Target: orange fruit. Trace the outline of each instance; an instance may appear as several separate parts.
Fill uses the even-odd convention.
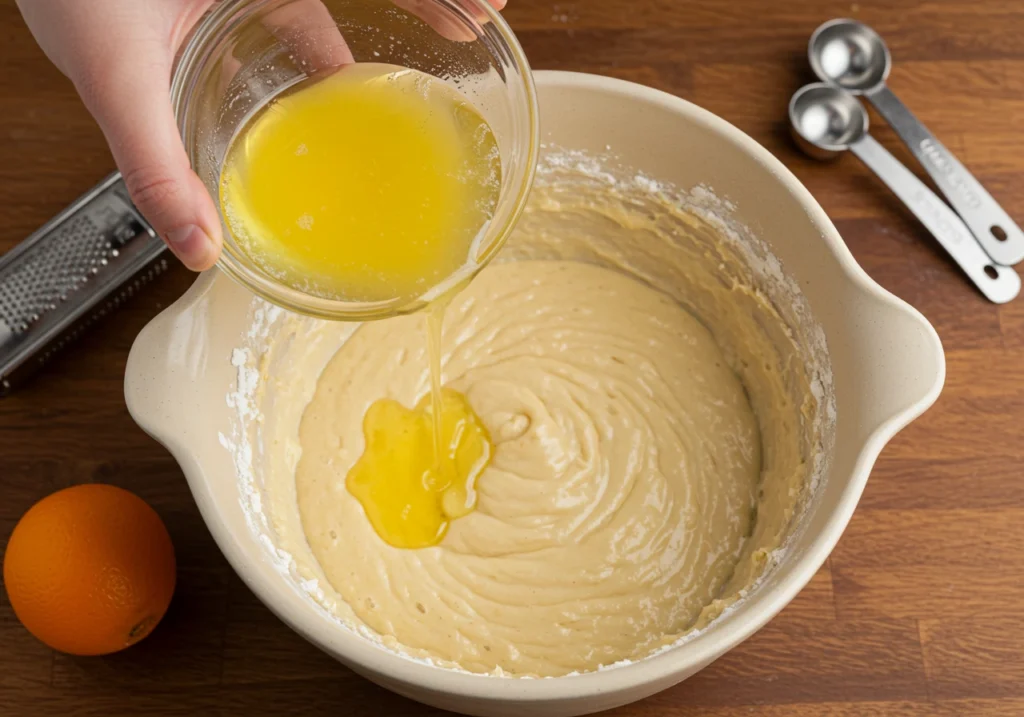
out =
[[[15,615],[34,636],[57,651],[78,655],[99,655],[118,651],[144,638],[161,619],[170,603],[176,577],[174,550],[166,528],[157,513],[141,499],[127,491],[110,485],[90,484],[65,488],[39,501],[20,519],[12,534],[4,557],[3,578]]]

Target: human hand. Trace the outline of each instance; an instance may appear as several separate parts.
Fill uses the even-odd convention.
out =
[[[216,207],[199,177],[191,170],[170,103],[169,90],[174,54],[192,27],[214,0],[161,0],[157,2],[130,0],[18,0],[19,7],[37,41],[54,64],[73,82],[88,110],[97,119],[136,206],[185,265],[197,271],[211,267],[219,255],[221,243],[220,221]]]
[[[16,0],[28,26],[47,56],[74,84],[88,110],[98,122],[136,206],[182,262],[195,271],[211,268],[219,256],[223,239],[218,211],[204,184],[192,170],[178,131],[169,96],[174,57],[190,31],[216,0]],[[295,46],[314,69],[338,66],[354,61],[321,0],[295,0],[267,16],[264,24],[284,42],[302,38]],[[433,25],[448,19],[434,16],[421,0],[401,0],[397,3]],[[505,0],[487,0],[497,10],[505,6]]]

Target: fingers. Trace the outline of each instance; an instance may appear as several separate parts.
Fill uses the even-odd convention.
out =
[[[179,135],[169,98],[170,65],[161,60],[148,60],[130,52],[111,52],[78,77],[72,76],[83,99],[102,129],[133,200],[140,211],[183,263],[194,271],[211,268],[219,256],[222,242],[220,220],[214,203],[202,182],[191,169]]]
[[[332,70],[355,61],[342,36],[336,22],[320,0],[294,0],[267,13],[262,22],[276,37],[289,46],[303,70],[310,74],[320,71]]]
[[[477,39],[476,33],[449,11],[432,0],[392,0],[394,5],[416,16],[429,25],[442,36],[450,40],[458,42],[470,42]],[[479,7],[469,0],[457,0],[462,7],[470,12],[478,22],[488,22],[488,17]],[[488,0],[489,4],[496,10],[501,10],[506,4],[506,0]]]
[[[292,49],[304,70],[311,74],[319,71],[335,69],[343,65],[353,63],[354,59],[338,28],[337,23],[320,0],[293,0],[267,13],[262,23],[277,37]],[[395,5],[410,12],[429,24],[443,36],[456,41],[473,41],[476,35],[432,0],[393,0]],[[463,5],[467,10],[471,10],[478,21],[486,22],[488,17],[471,2],[462,0]],[[501,10],[506,4],[506,0],[486,0],[494,9]]]
[[[473,0],[455,0],[481,22],[486,22],[488,18],[486,13],[479,8],[478,3]],[[496,10],[501,11],[507,4],[506,0],[486,0],[486,3]]]

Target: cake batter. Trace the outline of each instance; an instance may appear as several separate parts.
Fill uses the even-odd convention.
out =
[[[791,525],[819,449],[818,407],[807,371],[821,345],[796,300],[774,301],[771,287],[751,271],[747,248],[724,238],[721,228],[660,195],[614,187],[566,172],[541,180],[509,246],[453,303],[446,320],[442,356],[444,385],[464,393],[495,445],[490,462],[476,481],[476,510],[453,521],[439,546],[409,550],[384,543],[345,484],[346,473],[363,451],[362,419],[371,402],[388,397],[410,408],[429,392],[426,343],[420,315],[355,326],[287,319],[261,361],[265,495],[276,547],[293,557],[295,575],[328,611],[401,653],[472,672],[520,676],[557,676],[645,656],[713,620],[759,578]]]
[[[410,406],[423,395],[423,365],[417,360],[425,340],[420,316],[367,324],[353,335],[326,368],[300,426],[301,458],[296,472],[299,509],[310,547],[331,583],[369,627],[471,670],[487,671],[498,665],[513,672],[553,675],[646,654],[666,636],[690,626],[731,574],[750,526],[760,466],[758,427],[743,389],[708,330],[681,307],[657,291],[609,269],[573,262],[513,262],[488,269],[449,307],[444,369],[445,386],[465,393],[495,443],[493,459],[477,481],[477,510],[453,522],[441,547],[407,551],[384,544],[345,487],[345,475],[364,449],[362,417],[371,403],[383,395]]]

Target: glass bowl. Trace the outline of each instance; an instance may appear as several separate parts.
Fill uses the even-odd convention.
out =
[[[471,278],[497,253],[511,232],[527,200],[538,155],[538,111],[532,75],[523,51],[504,19],[483,0],[228,0],[218,4],[197,26],[180,54],[172,80],[171,97],[185,147],[192,165],[217,205],[221,168],[232,138],[253,114],[280,93],[303,80],[351,61],[393,64],[427,73],[456,88],[477,110],[493,129],[501,157],[502,183],[495,212],[464,265],[416,299],[398,298],[365,303],[313,296],[288,286],[264,271],[239,247],[222,219],[224,247],[217,267],[267,301],[304,314],[336,320],[371,320],[416,311],[436,295]]]

